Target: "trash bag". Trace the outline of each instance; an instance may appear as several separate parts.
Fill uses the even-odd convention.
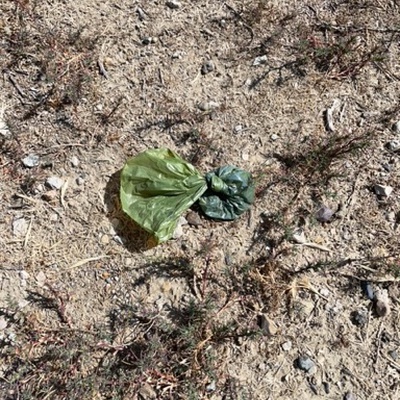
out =
[[[242,214],[249,209],[254,200],[255,194],[255,188],[250,173],[233,166],[228,165],[206,174],[206,180],[209,188],[199,200],[200,206],[205,215],[211,218],[221,220],[233,220],[237,218]]]
[[[158,243],[165,241],[172,237],[179,218],[183,212],[190,208],[207,189],[207,182],[195,168],[169,149],[153,149],[146,151],[127,161],[121,173],[121,181],[120,198],[123,211],[144,229],[155,236]]]
[[[175,153],[168,149],[161,148],[148,150],[127,161],[121,173],[120,199],[123,211],[139,225],[154,236],[158,243],[162,243],[172,237],[180,216],[198,200],[203,213],[211,218],[221,220],[232,220],[237,218],[250,207],[254,200],[255,187],[249,173],[233,166],[225,166],[209,173],[204,178],[195,167],[181,158]]]

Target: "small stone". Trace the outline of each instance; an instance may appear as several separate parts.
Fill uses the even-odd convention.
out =
[[[377,183],[374,187],[375,194],[380,197],[386,197],[386,198],[390,196],[393,190],[394,189],[390,186],[386,186],[378,184]]]
[[[179,9],[181,7],[181,3],[179,1],[175,0],[169,0],[171,1],[167,1],[166,4],[170,9]]]
[[[374,300],[375,297],[374,292],[372,285],[368,282],[366,281],[362,281],[361,283],[361,287],[364,293],[368,298],[370,300]]]
[[[396,133],[400,133],[400,121],[395,122],[392,126],[392,130]]]
[[[390,314],[390,310],[389,299],[388,295],[387,290],[383,289],[379,290],[377,290],[375,294],[375,308],[376,314],[380,317],[384,317]]]
[[[269,336],[273,336],[277,334],[278,330],[278,329],[275,323],[264,314],[259,315],[259,325],[265,335]]]
[[[54,214],[51,214],[49,218],[51,222],[57,222],[59,218],[59,215],[56,213],[52,213]]]
[[[299,228],[299,229],[294,230],[293,234],[292,235],[292,239],[295,243],[299,244],[303,244],[306,243],[306,238],[303,230]]]
[[[300,369],[306,372],[310,372],[314,370],[316,367],[316,366],[313,360],[309,357],[305,355],[304,356],[300,356],[296,361],[296,366]]]
[[[256,66],[265,64],[267,61],[267,55],[262,55],[264,56],[259,56],[255,58],[253,62],[253,66]]]
[[[154,37],[144,37],[142,40],[142,44],[147,45],[155,43],[158,40]]]
[[[275,141],[279,139],[279,136],[276,134],[272,134],[270,138],[271,138],[272,141]]]
[[[196,226],[201,226],[203,223],[202,219],[200,217],[196,212],[191,211],[186,215],[186,219],[189,225]]]
[[[323,205],[317,212],[316,215],[316,219],[320,222],[325,223],[331,221],[334,214],[334,211],[327,207]]]
[[[400,150],[400,140],[393,140],[387,143],[386,144],[386,148],[391,151],[394,152],[396,152]]]
[[[212,101],[208,102],[203,102],[198,104],[198,108],[202,111],[211,111],[219,107],[220,105],[219,103]]]
[[[206,391],[208,392],[212,392],[216,390],[216,383],[217,382],[213,381],[206,386]]]
[[[236,134],[237,134],[243,131],[243,126],[241,125],[237,125],[233,128],[233,132]]]
[[[58,177],[54,176],[50,177],[46,180],[46,182],[47,186],[53,189],[61,189],[61,188],[64,184],[64,180]]]
[[[298,309],[299,313],[302,317],[309,317],[313,311],[315,307],[315,304],[311,301],[305,300],[301,300],[296,303],[296,308]]]
[[[12,224],[13,234],[17,236],[25,236],[28,230],[29,225],[28,221],[23,218],[24,217],[15,218]]]
[[[37,282],[38,286],[42,287],[44,284],[47,278],[43,271],[40,271],[36,276],[35,278]]]
[[[284,351],[290,351],[292,347],[292,343],[291,341],[287,341],[283,343],[282,346],[281,346]]]
[[[179,217],[181,218],[179,219],[176,227],[172,237],[174,239],[178,239],[183,236],[183,230],[182,225],[183,225],[187,224],[187,220],[183,217]]]
[[[356,400],[356,399],[355,395],[351,392],[347,392],[344,397],[344,400]]]
[[[249,158],[249,153],[247,152],[243,152],[242,154],[242,158],[244,161],[248,161],[250,157]]]
[[[29,273],[24,270],[20,270],[19,272],[19,276],[21,280],[25,280],[29,279],[30,276]]]
[[[72,166],[74,167],[78,167],[79,165],[79,161],[77,157],[76,156],[72,156],[70,161]]]
[[[22,159],[22,162],[24,166],[28,168],[32,168],[38,166],[40,161],[40,157],[38,155],[34,154],[29,154],[28,156]]]
[[[207,60],[202,66],[201,71],[202,75],[205,75],[211,72],[215,69],[214,64],[211,60]]]
[[[386,213],[386,220],[391,223],[396,223],[396,213],[393,211]]]
[[[319,293],[323,296],[327,298],[330,296],[330,292],[329,289],[325,288],[321,288],[319,291]]]
[[[389,352],[389,356],[395,361],[397,361],[399,357],[398,356],[398,352],[396,350],[392,350],[390,351]]]
[[[141,400],[153,400],[157,399],[157,394],[153,388],[147,383],[144,383],[142,387],[140,388],[138,392],[139,398]]]
[[[77,176],[76,182],[78,186],[80,186],[84,184],[85,182],[84,177],[83,179],[80,175],[78,178]]]
[[[29,301],[25,299],[21,299],[18,303],[18,308],[21,309],[25,308],[29,303]]]
[[[351,318],[352,322],[354,325],[362,327],[362,326],[366,325],[366,324],[368,320],[368,314],[366,310],[356,310],[351,314]]]
[[[42,195],[42,199],[50,203],[51,204],[55,204],[57,203],[58,195],[59,194],[57,190],[50,190]]]
[[[0,316],[0,331],[4,330],[6,329],[8,324],[4,317],[2,316]]]
[[[100,240],[103,245],[106,245],[110,243],[110,237],[107,235],[103,235]]]

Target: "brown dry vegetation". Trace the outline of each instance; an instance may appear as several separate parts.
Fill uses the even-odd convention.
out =
[[[400,4],[396,1],[352,1],[182,0],[180,8],[172,9],[163,1],[66,1],[4,0],[0,3],[0,292],[0,398],[13,399],[341,399],[350,391],[359,399],[398,399],[400,363],[390,352],[399,348],[399,275],[400,171],[399,154],[387,148],[386,143],[399,137],[392,125],[400,120],[399,79]],[[153,147],[169,147],[205,172],[225,164],[234,164],[252,172],[257,182],[257,198],[251,212],[231,224],[202,219],[202,226],[184,225],[184,236],[157,247],[121,213],[118,197],[119,171],[128,157]],[[360,286],[369,280],[375,288],[388,290],[392,313],[380,318]],[[305,353],[317,363],[313,375],[295,368],[295,360]],[[320,223],[314,216],[323,203],[336,212],[332,222]],[[387,198],[378,198],[372,189],[375,184],[390,185],[394,192]],[[49,176],[59,176],[65,183],[59,191],[44,185]],[[27,169],[20,160],[32,153],[40,157],[39,165]],[[292,239],[301,228],[313,246],[297,244]],[[326,112],[337,100],[339,105],[333,112],[334,132],[330,128]],[[12,227],[17,218],[23,218],[27,228],[18,235]],[[355,324],[352,315],[362,309],[367,317],[364,325]],[[206,60],[212,60],[215,69],[208,73],[200,72]],[[260,65],[252,65],[257,57],[264,57]],[[216,107],[203,107],[212,100]],[[291,349],[281,348],[290,340]]]

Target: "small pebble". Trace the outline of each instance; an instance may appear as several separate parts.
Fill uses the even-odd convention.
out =
[[[35,278],[37,282],[38,286],[42,287],[44,284],[47,278],[43,271],[40,271],[36,276]]]
[[[366,324],[368,320],[368,312],[367,314],[366,310],[357,310],[352,313],[351,318],[354,325],[362,327],[362,326],[366,325]]]
[[[28,156],[22,159],[22,162],[26,168],[32,168],[39,165],[40,158],[38,155],[34,154],[29,154]]]
[[[386,144],[386,148],[391,151],[394,152],[396,152],[400,150],[400,140],[394,140],[387,143]]]
[[[239,124],[240,125],[236,125],[233,129],[233,132],[236,134],[241,133],[243,130],[243,126]]]
[[[253,66],[256,66],[265,64],[267,61],[267,56],[265,55],[261,56],[259,56],[255,58],[253,62]]]
[[[70,161],[73,167],[78,167],[79,165],[79,161],[77,157],[76,156],[72,156]]]
[[[328,394],[330,393],[330,386],[329,382],[324,381],[323,383],[322,381],[322,384],[324,388],[325,393]]]
[[[29,225],[28,221],[21,217],[19,218],[15,218],[12,224],[12,226],[13,234],[16,236],[25,236],[28,230]]]
[[[316,218],[318,221],[323,223],[331,221],[334,214],[334,211],[327,207],[323,205],[317,212],[316,214]]]
[[[28,273],[24,270],[20,270],[19,272],[19,276],[21,280],[26,280],[30,277],[29,273]]]
[[[60,216],[56,213],[52,213],[54,214],[51,214],[49,219],[50,219],[51,222],[55,222],[58,221],[59,217]]]
[[[400,133],[400,121],[395,122],[392,126],[392,130],[396,133]]]
[[[380,197],[386,197],[386,198],[390,196],[393,190],[394,189],[390,186],[388,186],[377,184],[373,186],[375,187],[374,188],[375,194]]]
[[[212,392],[216,390],[216,383],[217,382],[213,381],[206,386],[206,391],[208,392]]]
[[[292,238],[295,243],[300,244],[306,243],[306,238],[303,230],[299,228],[294,231],[292,235]]]
[[[350,392],[347,392],[344,397],[344,400],[356,400],[356,398],[354,394]]]
[[[300,356],[296,361],[296,366],[300,369],[306,372],[309,372],[313,370],[316,366],[313,360],[312,361],[310,357],[303,355],[305,356]]]
[[[398,359],[398,354],[396,350],[393,350],[389,351],[389,356],[395,361],[399,360]]]
[[[199,215],[195,212],[191,211],[186,215],[186,219],[189,225],[196,226],[200,226],[204,223],[203,222]]]
[[[50,190],[42,195],[42,199],[52,204],[56,204],[58,197],[58,191],[56,190]]]
[[[0,316],[0,331],[3,330],[5,330],[6,329],[8,324],[4,317],[2,316]]]
[[[269,336],[273,336],[277,334],[278,330],[278,329],[275,323],[264,314],[259,315],[259,325],[265,335]]]
[[[198,108],[202,111],[211,111],[215,109],[220,106],[220,104],[216,102],[212,101],[208,102],[203,102],[198,104]]]
[[[110,237],[107,235],[103,235],[100,240],[101,242],[101,244],[106,245],[110,243]]]
[[[201,71],[202,75],[205,75],[213,71],[215,67],[214,68],[214,64],[211,60],[207,60],[202,66]]]
[[[368,281],[362,281],[361,283],[361,287],[364,293],[368,298],[370,300],[374,300],[375,294],[374,296],[374,291],[371,285]]]
[[[284,351],[290,351],[292,347],[292,343],[291,341],[287,341],[283,343],[282,346],[281,346]]]
[[[79,186],[83,185],[85,181],[82,177],[78,177],[76,180],[77,185]]]
[[[380,317],[384,317],[390,314],[390,310],[389,299],[388,295],[387,290],[383,289],[380,289],[375,292],[375,310],[378,316]]]
[[[275,141],[279,139],[279,136],[276,134],[272,134],[270,138],[271,138],[272,141]]]
[[[171,1],[167,1],[166,4],[170,9],[179,9],[181,7],[181,3],[179,1],[175,0],[169,0]]]
[[[64,183],[64,180],[58,177],[54,176],[50,177],[46,180],[46,182],[47,186],[53,189],[61,189]]]

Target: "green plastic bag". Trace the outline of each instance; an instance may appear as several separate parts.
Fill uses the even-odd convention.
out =
[[[158,243],[164,242],[172,237],[179,218],[207,189],[206,179],[190,164],[185,161],[169,149],[153,149],[144,152],[129,160],[124,167],[121,174],[121,184],[120,197],[123,211],[144,229],[154,235]]]
[[[127,214],[139,225],[154,236],[158,243],[164,242],[172,237],[180,216],[198,200],[202,211],[211,218],[222,220],[231,220],[235,219],[248,209],[253,202],[255,188],[249,173],[232,166],[222,167],[208,174],[204,177],[197,171],[195,167],[188,163],[171,150],[161,148],[148,150],[127,161],[121,173],[121,180],[120,197],[123,211]]]
[[[206,174],[206,178],[209,189],[200,199],[199,203],[202,210],[208,217],[221,220],[233,220],[249,209],[254,200],[255,194],[255,190],[250,173],[230,165],[220,168],[210,173]]]

